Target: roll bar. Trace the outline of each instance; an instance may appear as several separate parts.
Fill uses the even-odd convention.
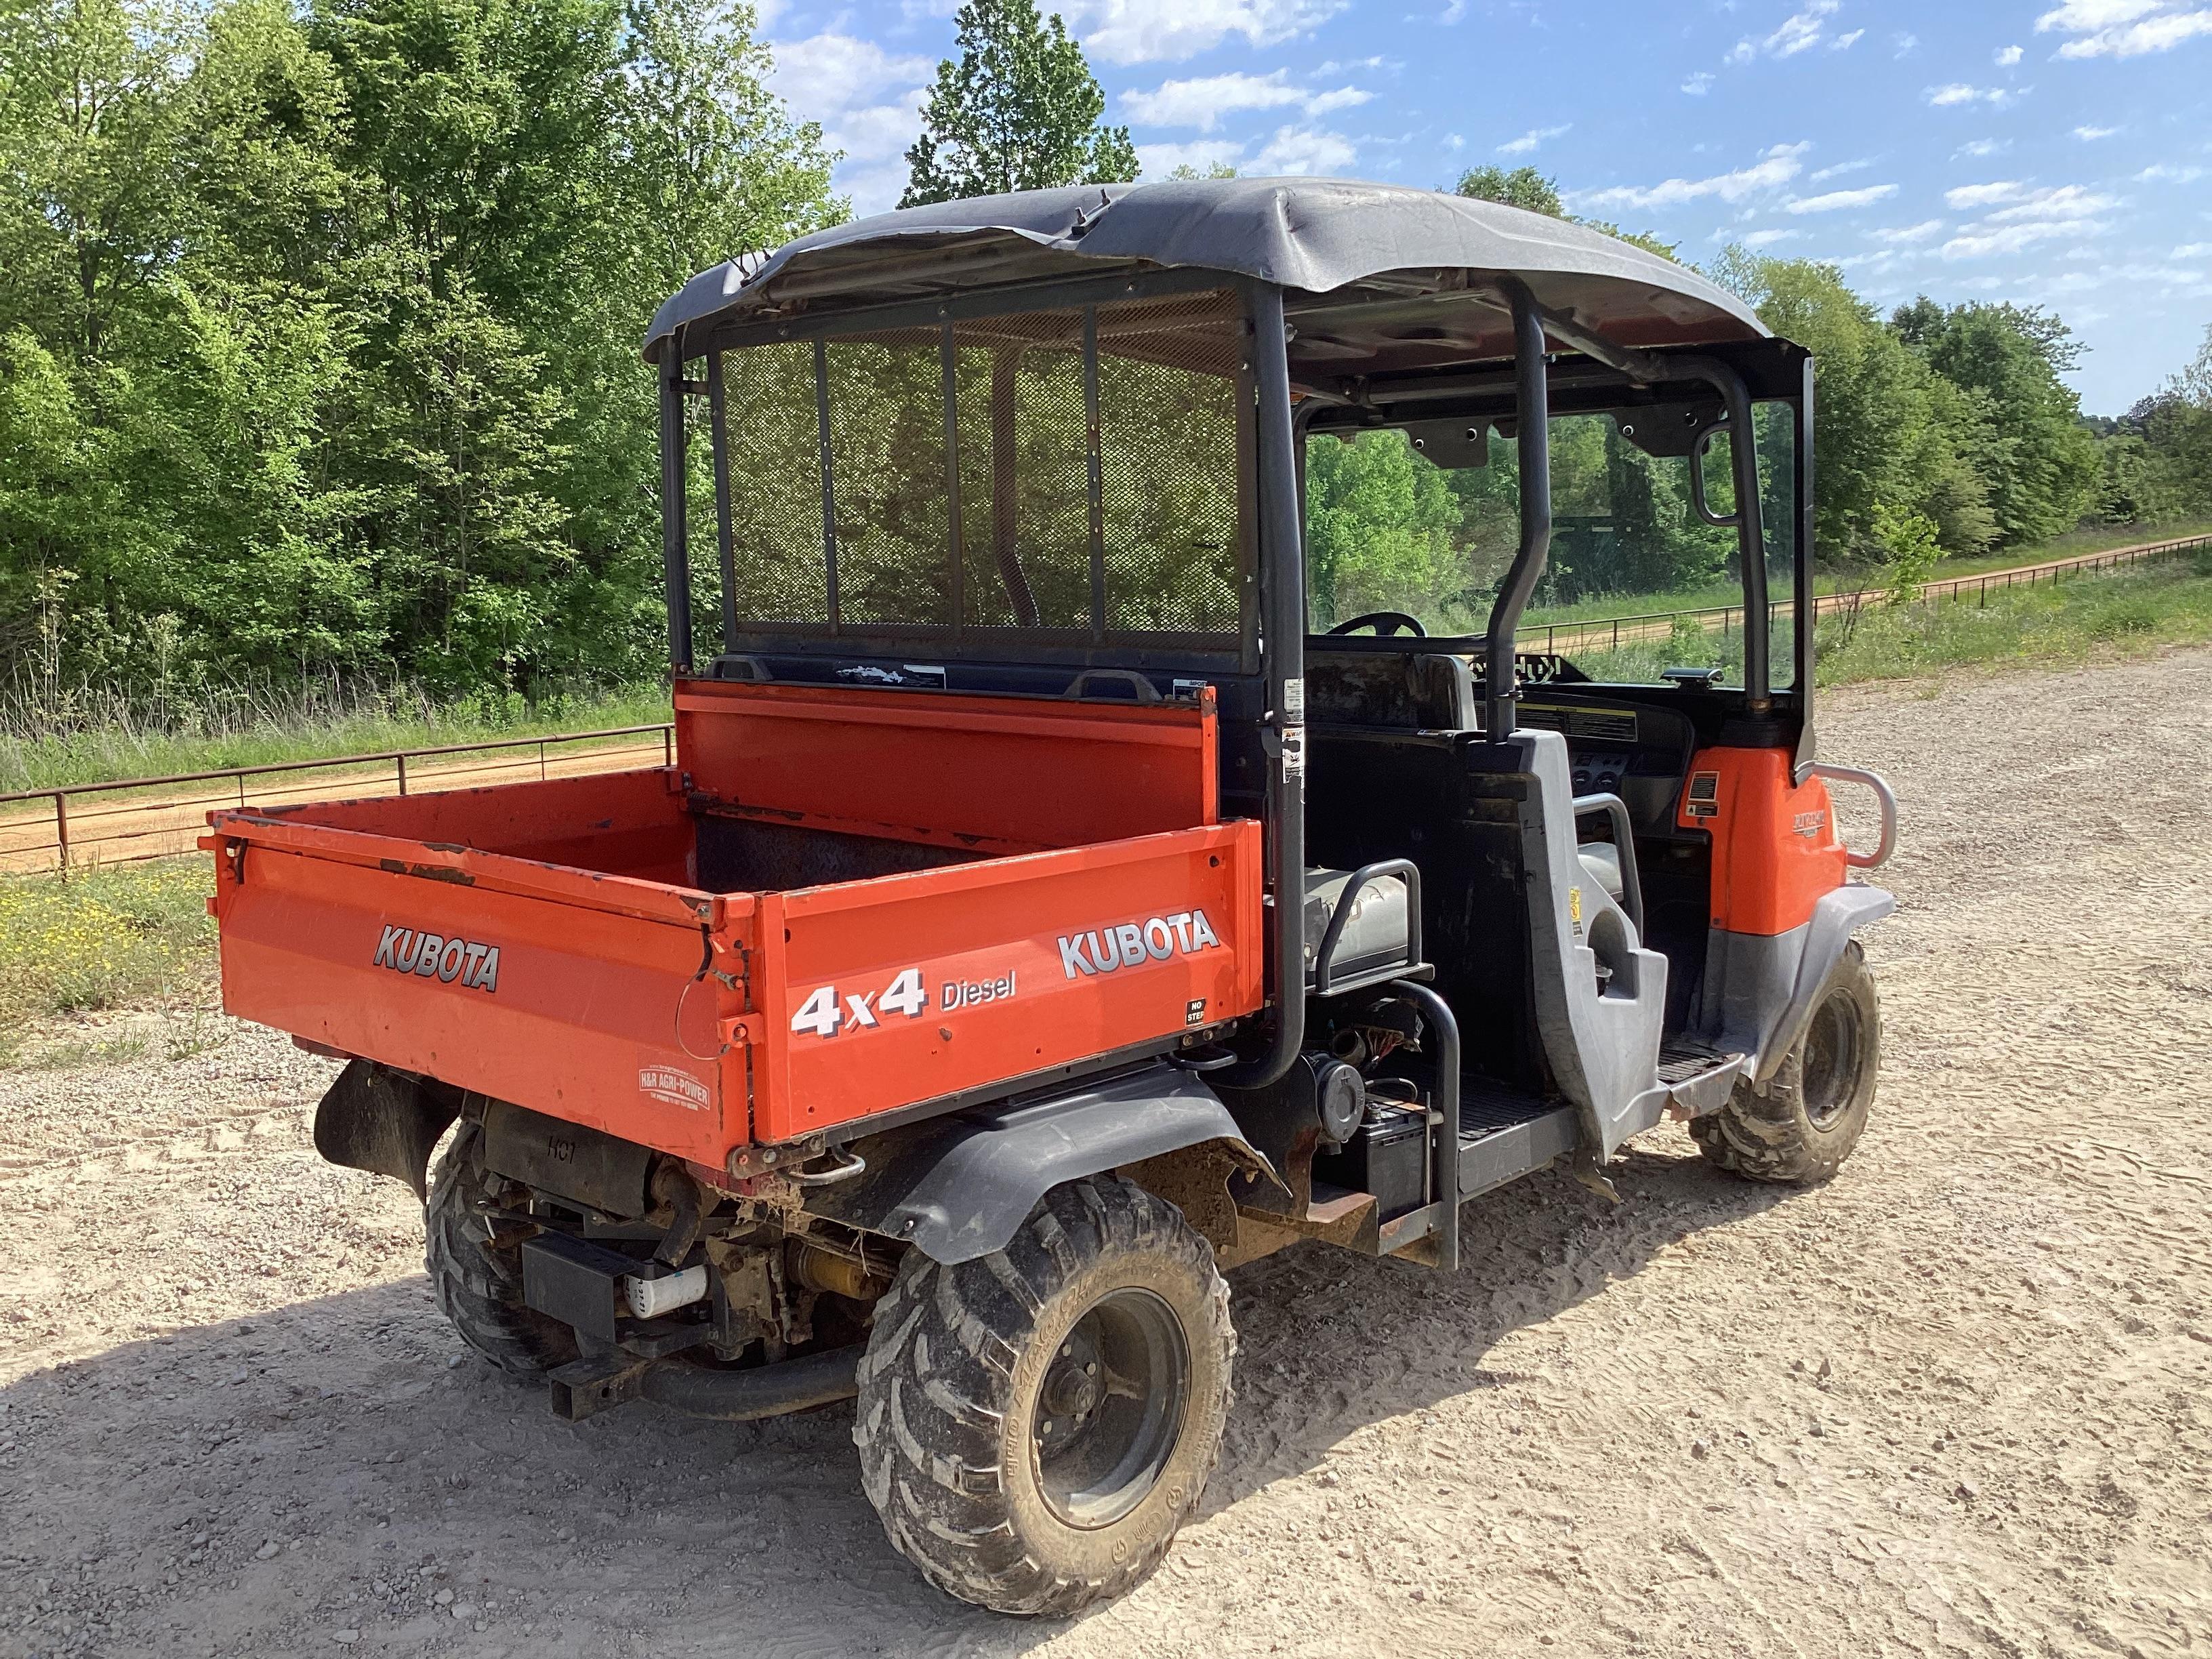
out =
[[[1750,394],[1740,373],[1719,359],[1699,356],[1674,359],[1675,367],[1703,379],[1721,392],[1726,414],[1723,423],[1702,434],[1691,459],[1696,507],[1706,521],[1737,530],[1744,596],[1744,678],[1747,713],[1757,717],[1771,709],[1770,652],[1771,616],[1755,434]],[[1711,513],[1704,497],[1702,461],[1712,432],[1724,429],[1729,433],[1735,499],[1735,514],[1723,519]]]
[[[1521,616],[1544,572],[1553,528],[1548,457],[1549,393],[1543,324],[1533,295],[1518,281],[1505,283],[1514,323],[1519,489],[1519,543],[1515,558],[1503,580],[1488,622],[1486,667],[1486,736],[1493,743],[1515,730],[1517,690],[1515,669],[1516,637]]]
[[[1270,963],[1276,1009],[1264,1053],[1215,1075],[1215,1081],[1234,1087],[1265,1087],[1285,1075],[1299,1054],[1304,1041],[1304,691],[1303,647],[1308,623],[1297,448],[1288,374],[1287,337],[1282,289],[1273,283],[1247,284],[1256,391],[1261,622],[1267,708],[1262,735],[1268,766],[1264,818],[1273,915]]]

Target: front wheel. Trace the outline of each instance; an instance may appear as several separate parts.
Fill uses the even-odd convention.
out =
[[[1881,1018],[1875,983],[1857,942],[1850,943],[1823,987],[1807,1029],[1764,1090],[1742,1082],[1721,1110],[1691,1121],[1691,1132],[1707,1159],[1741,1178],[1808,1186],[1832,1177],[1858,1142],[1867,1121],[1876,1088]]]
[[[1234,1336],[1212,1249],[1174,1207],[1124,1180],[1105,1176],[1053,1188],[1002,1252],[949,1267],[909,1251],[893,1288],[878,1304],[860,1376],[855,1431],[865,1486],[894,1545],[947,1594],[1000,1613],[1061,1616],[1126,1591],[1151,1572],[1194,1506],[1215,1461],[1230,1401]]]

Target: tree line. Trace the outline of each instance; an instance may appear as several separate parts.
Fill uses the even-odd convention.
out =
[[[750,11],[732,0],[26,0],[0,14],[0,654],[17,685],[175,690],[233,678],[411,683],[442,696],[636,681],[658,672],[661,649],[654,383],[636,353],[653,308],[696,270],[846,217],[820,128],[773,95]],[[2212,511],[2212,350],[2120,421],[2086,422],[2063,377],[2079,346],[2045,311],[1918,301],[1883,318],[1830,266],[1729,252],[1712,271],[1820,360],[1818,523],[1824,556],[1870,561],[1972,553],[2039,540],[2079,523]],[[905,203],[1136,174],[1136,155],[1073,40],[1030,0],[971,0],[921,118]],[[1469,587],[1468,552],[1510,506],[1508,474],[1447,488],[1361,446],[1316,483],[1316,554],[1329,582],[1379,590],[1407,560]],[[1566,545],[1561,571],[1590,592],[1694,580],[1723,555],[1703,532],[1628,545],[1595,532],[1578,565]],[[1563,443],[1561,465],[1611,482],[1606,498],[1670,525],[1680,504],[1616,439]],[[1460,189],[1559,213],[1553,184],[1528,170],[1470,173]]]

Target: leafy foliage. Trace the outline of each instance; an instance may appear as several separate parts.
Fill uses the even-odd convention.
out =
[[[1085,182],[1134,180],[1139,167],[1127,128],[1102,125],[1105,99],[1080,50],[1057,15],[1043,19],[1034,0],[968,0],[957,15],[957,58],[940,61],[934,86],[923,111],[923,131],[906,155],[911,175],[901,207]]]
[[[270,678],[418,683],[439,694],[635,679],[653,671],[659,635],[656,403],[635,354],[653,306],[698,268],[839,218],[818,128],[794,121],[762,85],[768,62],[744,8],[715,0],[232,0],[191,11],[156,0],[31,0],[0,13],[0,647],[58,723],[70,721],[72,687],[131,688],[151,698]]]

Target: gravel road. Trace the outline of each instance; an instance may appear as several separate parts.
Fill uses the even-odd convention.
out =
[[[2212,1643],[2212,1238],[2202,1100],[2212,1039],[2212,652],[2119,667],[1838,694],[1824,705],[1824,752],[1888,772],[1905,801],[1905,844],[1888,873],[1904,908],[1872,940],[1889,1038],[1875,1124],[1838,1181],[1808,1194],[1748,1188],[1711,1172],[1671,1127],[1624,1159],[1618,1208],[1547,1176],[1469,1208],[1456,1278],[1304,1246],[1232,1276],[1241,1369],[1222,1468],[1166,1568],[1126,1601],[1073,1622],[1006,1622],[940,1599],[891,1553],[857,1485],[847,1407],[762,1425],[698,1425],[637,1407],[574,1427],[462,1352],[422,1279],[418,1212],[396,1185],[319,1164],[307,1122],[327,1066],[243,1027],[202,1053],[102,1070],[0,1073],[0,1654],[860,1655],[2204,1655]]]

